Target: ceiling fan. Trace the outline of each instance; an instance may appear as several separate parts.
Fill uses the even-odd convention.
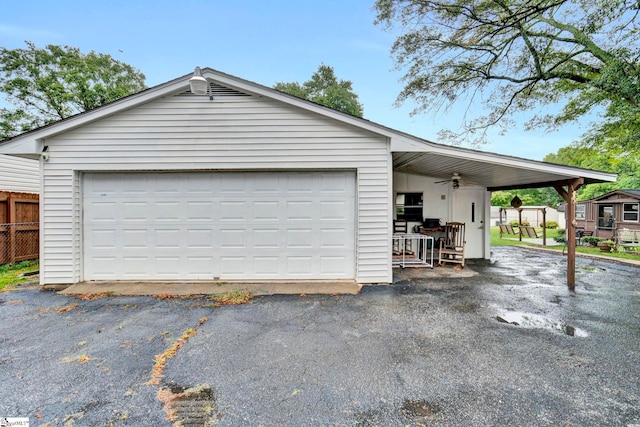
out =
[[[438,181],[433,182],[436,184],[442,184],[450,182],[452,182],[453,188],[455,189],[459,188],[461,179],[461,177],[459,173],[455,172],[450,179]]]

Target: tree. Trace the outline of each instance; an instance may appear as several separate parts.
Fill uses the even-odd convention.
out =
[[[464,119],[463,130],[459,132],[443,131],[441,135],[459,143],[471,139],[476,143],[486,142],[487,129],[495,125],[504,130],[513,125],[512,115],[523,112],[529,114],[540,106],[563,107],[555,114],[536,113],[526,124],[526,129],[544,127],[549,130],[578,119],[600,108],[606,109],[608,126],[596,125],[593,134],[601,141],[617,131],[619,146],[627,148],[631,141],[637,146],[640,133],[640,80],[638,16],[640,7],[637,1],[627,0],[377,0],[375,6],[377,16],[376,23],[401,27],[402,32],[395,42],[392,50],[399,69],[406,69],[403,80],[405,85],[398,97],[398,103],[412,98],[419,103],[414,113],[451,106],[466,97],[470,106],[478,100],[485,106],[487,114]]]
[[[363,117],[363,106],[359,103],[357,94],[353,92],[352,86],[352,82],[347,80],[338,80],[332,67],[321,64],[316,72],[312,75],[311,79],[305,82],[301,85],[296,82],[286,83],[278,82],[273,88],[335,109],[358,117]]]
[[[37,48],[32,42],[26,42],[27,48],[21,49],[8,49],[0,47],[0,92],[13,109],[5,108],[0,109],[0,140],[105,104],[144,89],[145,76],[140,72],[131,66],[116,60],[109,55],[92,52],[84,55],[79,49],[67,46],[48,45],[43,48]]]
[[[517,195],[522,201],[523,205],[530,206],[550,206],[555,207],[563,201],[556,191],[550,188],[542,188],[538,189],[528,189],[505,191],[496,191],[491,193],[491,205],[494,206],[509,207],[512,199]]]
[[[608,147],[592,147],[582,141],[560,149],[555,153],[545,156],[544,161],[572,166],[618,173],[618,178],[616,182],[612,182],[597,184],[592,184],[581,187],[578,193],[578,199],[584,200],[593,198],[617,189],[635,189],[640,188],[640,157],[629,155],[627,150]]]

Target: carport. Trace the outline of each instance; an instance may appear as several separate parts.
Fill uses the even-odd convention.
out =
[[[417,142],[408,138],[399,138],[392,141],[393,171],[448,180],[453,174],[460,175],[460,185],[473,185],[485,188],[489,192],[494,191],[553,187],[567,203],[567,223],[566,236],[575,236],[575,212],[576,192],[582,185],[615,181],[617,174],[565,166],[457,147],[445,146],[424,141]],[[575,289],[575,239],[568,238],[567,286],[571,289]],[[490,240],[490,229],[486,226],[485,233],[487,247]]]

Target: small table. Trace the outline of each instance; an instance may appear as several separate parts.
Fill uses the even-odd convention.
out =
[[[428,235],[411,233],[397,233],[392,236],[393,242],[392,246],[396,246],[402,248],[401,253],[392,257],[392,265],[395,267],[427,267],[434,268],[433,257],[433,252],[435,244],[434,238]],[[408,247],[412,248],[410,252],[403,250]]]
[[[444,238],[444,227],[440,226],[439,227],[431,228],[420,227],[419,230],[420,233],[426,235],[431,236],[437,241],[438,241],[442,238]]]

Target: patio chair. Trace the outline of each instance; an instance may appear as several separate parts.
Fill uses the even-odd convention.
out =
[[[465,224],[457,222],[447,222],[445,226],[444,237],[440,242],[438,263],[441,265],[445,262],[460,264],[464,268],[465,256]]]
[[[394,239],[393,242],[392,254],[397,256],[402,255],[408,255],[412,256],[416,253],[411,249],[411,240],[400,240]],[[408,225],[407,221],[403,220],[394,220],[394,224],[393,231],[394,234],[408,234]],[[402,241],[405,244],[401,244]]]

